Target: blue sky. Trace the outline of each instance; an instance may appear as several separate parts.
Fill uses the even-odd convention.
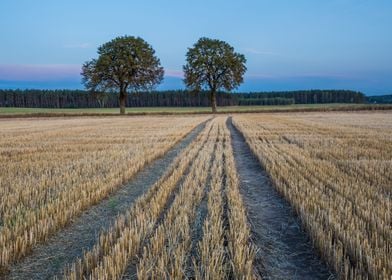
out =
[[[259,91],[322,88],[355,89],[370,94],[392,93],[392,1],[350,0],[285,0],[252,0],[232,1],[228,0],[168,1],[149,0],[143,1],[119,0],[108,1],[90,0],[79,1],[73,0],[0,0],[0,88],[82,88],[80,74],[82,63],[96,56],[97,47],[119,35],[132,35],[142,37],[154,47],[166,71],[166,77],[159,89],[182,89],[181,72],[187,49],[203,36],[225,40],[246,56],[248,69],[244,83],[238,91]]]

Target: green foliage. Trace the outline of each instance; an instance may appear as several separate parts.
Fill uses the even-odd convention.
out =
[[[224,41],[206,38],[200,38],[194,45],[193,47],[188,49],[186,56],[186,63],[183,67],[185,78],[184,82],[188,88],[195,91],[199,91],[203,89],[209,89],[211,93],[211,103],[213,111],[216,112],[216,99],[215,94],[218,90],[222,89],[230,91],[239,86],[243,81],[243,76],[246,70],[246,60],[244,55],[235,52],[233,47]]]
[[[97,92],[96,94],[90,94],[89,92],[80,90],[0,90],[0,107],[54,108],[113,108],[119,106],[118,92],[112,93]],[[218,106],[255,105],[267,105],[267,103],[272,103],[274,99],[278,98],[294,100],[294,103],[299,104],[338,103],[364,103],[365,99],[364,95],[359,92],[344,90],[311,90],[307,91],[268,92],[250,93],[238,93],[230,94],[222,92],[217,92],[216,97]],[[196,94],[192,92],[180,90],[165,91],[138,92],[127,96],[127,104],[132,107],[204,107],[211,106],[209,92],[203,91]],[[278,104],[283,105],[283,101]]]
[[[378,96],[370,96],[366,98],[366,100],[368,103],[381,104],[392,104],[392,95],[382,95]]]
[[[294,98],[289,98],[275,97],[273,98],[239,98],[238,101],[238,105],[242,106],[257,105],[291,105],[295,103],[295,102]]]
[[[365,103],[365,97],[363,93],[349,90],[299,90],[297,91],[291,91],[269,92],[261,92],[243,93],[239,94],[239,98],[245,98],[261,99],[270,98],[290,98],[294,99],[294,103],[299,104],[337,103]]]
[[[127,91],[152,90],[154,86],[162,81],[164,72],[163,68],[160,65],[160,61],[155,55],[154,49],[140,37],[126,36],[118,37],[104,44],[98,48],[98,58],[90,60],[83,65],[82,70],[83,82],[88,90],[95,92],[119,91],[121,112],[125,111],[125,104]]]

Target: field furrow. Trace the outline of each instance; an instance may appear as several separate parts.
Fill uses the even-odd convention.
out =
[[[254,268],[254,264],[255,254],[257,249],[251,240],[250,229],[247,214],[247,210],[244,204],[242,196],[240,193],[240,187],[237,170],[233,154],[230,132],[227,126],[225,126],[224,133],[224,157],[225,161],[226,187],[228,214],[228,229],[227,238],[233,273],[232,277],[235,279],[252,279],[257,278],[261,275],[257,275]]]
[[[56,276],[61,276],[64,268],[70,263],[74,262],[78,258],[82,257],[84,251],[90,250],[95,243],[99,236],[100,231],[107,230],[119,214],[124,214],[136,200],[151,188],[154,184],[164,173],[166,169],[177,156],[194,140],[204,127],[204,123],[202,123],[171,149],[162,157],[156,160],[137,173],[135,177],[129,182],[101,202],[85,211],[81,216],[77,218],[68,226],[57,234],[52,237],[46,242],[34,248],[34,251],[21,261],[11,267],[10,275],[6,276],[12,279],[46,279]]]
[[[228,122],[231,134],[234,153],[240,181],[241,190],[248,213],[248,217],[251,224],[251,236],[258,250],[255,257],[255,268],[263,278],[270,279],[327,279],[333,276],[330,272],[325,264],[320,260],[308,239],[308,237],[301,229],[301,223],[294,214],[290,205],[279,195],[265,170],[259,163],[239,131],[233,126],[231,122]]]
[[[128,265],[140,250],[144,240],[154,228],[156,223],[162,212],[171,194],[192,160],[199,154],[200,147],[204,145],[211,131],[211,123],[208,123],[205,128],[200,134],[195,141],[190,144],[175,160],[166,172],[150,190],[146,194],[139,198],[127,213],[118,217],[113,227],[101,234],[98,242],[94,245],[93,249],[85,253],[82,259],[74,263],[64,276],[67,279],[79,279],[83,278],[102,279],[120,279]]]
[[[317,114],[305,116],[279,116],[235,117],[235,124],[243,133],[254,153],[269,173],[275,185],[296,210],[319,252],[342,278],[355,279],[388,279],[392,273],[392,268],[389,255],[392,242],[391,211],[392,203],[390,194],[391,190],[392,128],[391,123],[387,121],[383,130],[369,126],[370,115],[348,127],[347,120],[354,118],[352,114],[340,114],[328,116],[327,120],[318,118]],[[380,113],[375,116],[388,119],[389,113]],[[348,160],[350,164],[341,164]]]
[[[392,279],[392,187],[392,121],[391,112],[367,112],[296,113],[215,115],[211,117],[197,115],[171,116],[45,118],[0,119],[0,279],[53,279],[82,280],[175,279],[320,279],[376,280]]]
[[[187,254],[190,249],[191,243],[191,222],[195,215],[196,210],[203,196],[207,181],[208,172],[210,168],[211,157],[213,157],[214,143],[213,139],[209,139],[193,162],[190,170],[173,202],[170,209],[156,230],[149,243],[144,249],[142,256],[138,264],[137,270],[138,278],[141,279],[155,278],[162,279],[182,279],[186,277],[187,273],[186,267],[187,261]]]
[[[56,120],[46,120],[36,123],[32,120],[25,120],[18,122],[14,129],[1,130],[0,144],[0,215],[2,223],[0,230],[0,265],[5,268],[14,261],[23,257],[38,243],[44,241],[58,230],[66,225],[83,211],[101,200],[118,188],[148,163],[161,156],[205,118],[163,118],[137,119],[119,118],[114,122],[97,118],[93,119],[71,120],[64,119]],[[32,122],[35,124],[32,135],[19,133]],[[158,130],[164,125],[166,130]],[[3,122],[7,128],[8,120]]]
[[[217,146],[214,160],[211,169],[211,174],[213,174],[210,184],[210,189],[208,193],[207,209],[208,213],[206,218],[202,226],[202,238],[197,245],[197,252],[192,261],[193,265],[194,279],[225,279],[228,268],[226,250],[224,243],[225,231],[223,217],[223,209],[224,205],[223,198],[223,189],[224,187],[222,178],[223,176],[223,149],[222,136],[218,133]]]

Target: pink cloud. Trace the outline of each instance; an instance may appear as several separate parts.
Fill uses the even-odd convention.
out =
[[[0,64],[0,80],[17,81],[38,81],[59,80],[80,77],[81,65],[63,64]],[[165,76],[170,77],[183,78],[183,72],[178,70],[165,70]]]
[[[268,74],[264,74],[258,73],[260,74],[251,73],[253,74],[244,74],[245,78],[258,79],[271,79],[276,77],[276,76]]]
[[[19,81],[41,81],[54,80],[74,78],[79,77],[81,70],[81,65],[61,64],[42,64],[38,65],[28,64],[7,64],[0,65],[0,80]]]
[[[184,77],[184,75],[183,71],[175,70],[166,70],[165,68],[165,76],[171,77],[182,78]]]

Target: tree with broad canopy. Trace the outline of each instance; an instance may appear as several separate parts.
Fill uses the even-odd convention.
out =
[[[119,92],[120,114],[125,114],[126,99],[128,91],[147,91],[152,89],[163,80],[164,71],[160,64],[160,60],[156,57],[154,49],[145,41],[141,37],[123,36],[114,39],[104,44],[98,48],[98,58],[90,60],[83,65],[82,70],[83,82],[86,88],[93,92]]]
[[[186,63],[183,67],[185,77],[184,81],[187,87],[192,90],[197,91],[208,88],[210,92],[210,98],[213,113],[216,113],[216,94],[220,89],[224,89],[228,91],[235,89],[243,82],[243,76],[246,71],[246,60],[244,55],[235,52],[233,47],[221,40],[205,38],[203,37],[196,42],[193,47],[188,49],[186,56]]]

